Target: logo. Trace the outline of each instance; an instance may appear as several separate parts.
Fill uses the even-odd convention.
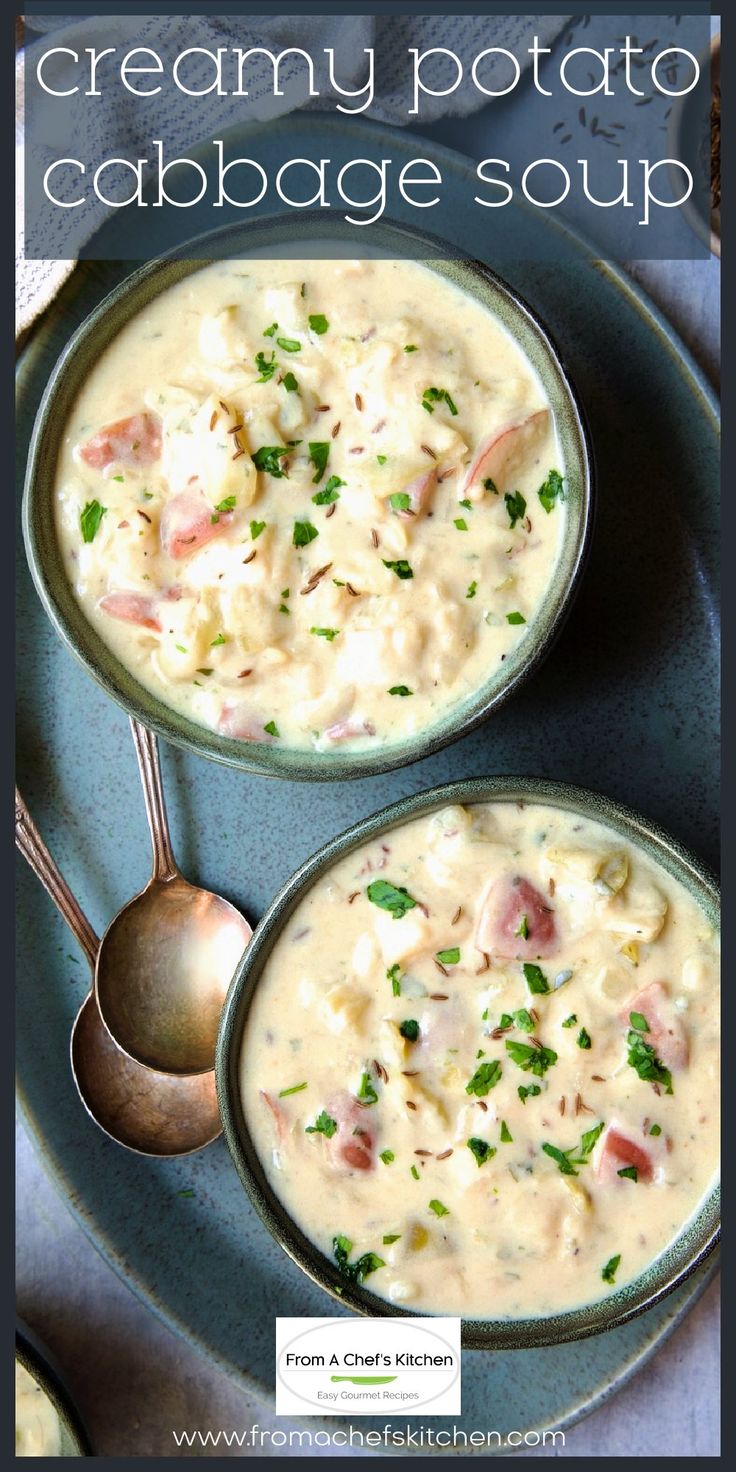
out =
[[[352,1417],[363,1415],[409,1414],[421,1410],[423,1415],[459,1414],[461,1410],[461,1385],[460,1318],[403,1318],[280,1318],[276,1320],[276,1411],[277,1415],[312,1414]]]

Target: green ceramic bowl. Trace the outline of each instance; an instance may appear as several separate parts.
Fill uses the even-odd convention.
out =
[[[76,397],[99,356],[124,325],[165,289],[208,264],[213,257],[245,255],[300,243],[345,240],[345,228],[312,214],[298,220],[267,220],[228,227],[191,243],[187,260],[169,254],[135,272],[105,298],[70,339],[50,377],[34,426],[24,493],[23,524],[27,554],[34,581],[48,615],[66,645],[110,695],[129,712],[166,739],[220,762],[266,775],[301,780],[343,779],[383,772],[425,757],[478,725],[534,671],[549,650],[569,608],[589,544],[593,515],[593,474],[591,450],[578,399],[548,333],[524,300],[487,268],[476,262],[443,260],[441,244],[429,236],[387,224],[375,228],[370,244],[384,256],[426,258],[431,268],[485,305],[509,330],[541,378],[553,410],[566,464],[568,532],[552,585],[523,642],[473,695],[448,709],[430,728],[375,751],[325,753],[238,741],[213,732],[172,710],[134,678],[103,642],[78,605],[65,572],[56,534],[53,501],[55,471],[64,427]]]
[[[85,1431],[60,1371],[50,1354],[28,1327],[18,1320],[16,1328],[16,1341],[15,1358],[30,1374],[53,1405],[59,1418],[61,1441],[61,1456],[85,1456],[92,1455]]]
[[[349,851],[411,820],[455,803],[538,801],[606,824],[684,885],[715,928],[720,926],[720,899],[716,882],[695,857],[664,832],[612,800],[577,787],[545,780],[502,776],[460,781],[403,799],[353,826],[305,863],[283,887],[260,922],[231,984],[221,1021],[216,1062],[218,1096],[226,1140],[243,1185],[267,1229],[308,1276],[347,1308],[367,1315],[415,1315],[414,1309],[402,1309],[347,1281],[293,1221],[267,1181],[247,1126],[238,1089],[238,1064],[249,1008],[261,975],[289,917],[317,880]],[[463,1321],[463,1346],[474,1349],[534,1348],[583,1338],[622,1324],[654,1305],[689,1277],[716,1247],[720,1233],[720,1188],[716,1185],[674,1242],[637,1278],[600,1301],[564,1313],[529,1319],[483,1319]]]

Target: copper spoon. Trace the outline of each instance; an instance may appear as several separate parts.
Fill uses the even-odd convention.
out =
[[[129,1149],[146,1155],[173,1156],[197,1151],[216,1138],[221,1130],[213,1072],[186,1077],[157,1072],[138,1064],[113,1042],[102,1021],[91,990],[77,1014],[71,1036],[71,1066],[77,1089],[90,1116],[108,1136]],[[17,846],[69,925],[88,961],[93,975],[99,950],[98,939],[41,838],[22,797],[16,787],[15,833]]]
[[[143,787],[153,851],[153,873],[148,885],[114,917],[101,940],[95,971],[95,994],[100,1014],[114,1041],[141,1065],[171,1073],[186,1075],[212,1070],[221,1011],[232,976],[252,933],[250,925],[229,902],[184,880],[174,861],[165,808],[156,736],[131,717],[131,726]]]

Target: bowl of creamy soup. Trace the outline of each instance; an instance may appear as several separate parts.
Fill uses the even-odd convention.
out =
[[[128,278],[76,332],[53,375],[37,420],[27,481],[24,522],[31,568],[46,609],[66,642],[115,699],[167,738],[237,766],[286,777],[328,779],[385,770],[425,755],[480,722],[539,663],[564,618],[583,561],[591,522],[591,457],[576,396],[547,333],[526,304],[486,267],[467,262],[417,258],[417,237],[384,230],[383,258],[345,259],[325,223],[298,222],[304,255],[275,256],[296,227],[265,225],[221,233],[207,260],[161,260]]]
[[[469,780],[404,800],[335,839],[292,878],[262,920],[226,1002],[218,1051],[218,1086],[226,1138],[242,1180],[265,1224],[308,1275],[355,1312],[460,1315],[470,1348],[530,1347],[581,1337],[623,1322],[660,1299],[705,1259],[718,1235],[718,891],[708,874],[674,840],[604,797],[555,783],[505,778]]]
[[[26,1325],[16,1329],[15,1380],[15,1456],[40,1458],[89,1455],[87,1438],[60,1372],[45,1348]]]

